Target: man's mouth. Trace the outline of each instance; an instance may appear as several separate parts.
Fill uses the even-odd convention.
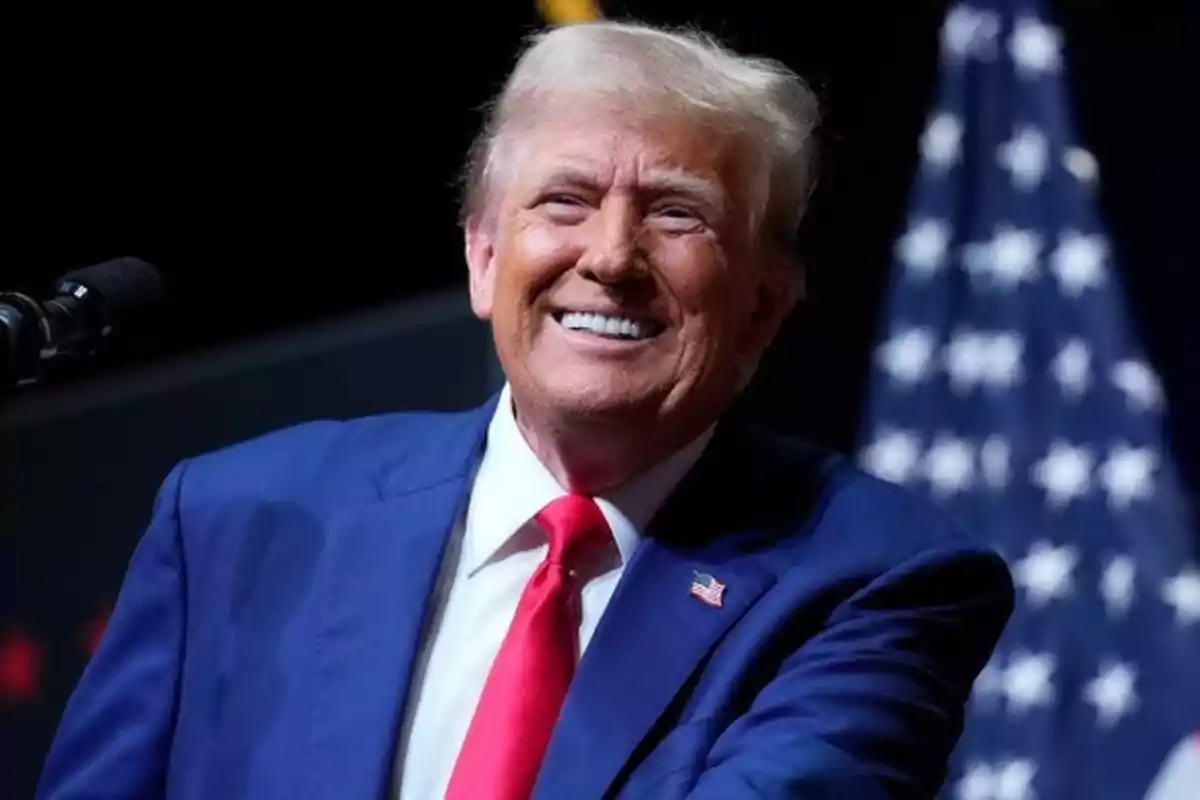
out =
[[[568,330],[584,332],[608,338],[633,341],[650,339],[662,332],[665,326],[653,321],[636,319],[619,315],[610,315],[591,312],[560,311],[552,315],[560,325]]]

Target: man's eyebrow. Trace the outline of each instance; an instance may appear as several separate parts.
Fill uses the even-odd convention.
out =
[[[543,185],[562,184],[595,185],[598,181],[594,174],[587,170],[582,168],[566,166],[561,166],[543,175],[538,182]]]
[[[669,169],[651,171],[641,183],[652,191],[668,194],[677,194],[691,196],[718,212],[724,209],[726,198],[721,186],[716,181],[704,178],[682,169]]]
[[[639,182],[641,188],[657,194],[675,194],[691,197],[718,212],[723,211],[726,204],[725,194],[718,182],[704,178],[684,169],[656,169],[648,172]],[[561,166],[548,172],[537,181],[539,186],[568,185],[595,188],[601,183],[594,172],[580,167]]]

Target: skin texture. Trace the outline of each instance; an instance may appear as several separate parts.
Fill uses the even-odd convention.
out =
[[[795,286],[782,254],[753,228],[757,165],[748,139],[695,115],[646,115],[629,108],[573,97],[553,101],[515,136],[486,212],[466,221],[466,249],[473,311],[491,324],[499,358],[510,384],[519,426],[532,447],[563,486],[594,494],[619,484],[682,447],[709,427],[733,398],[795,301]],[[563,311],[592,311],[648,322],[659,333],[648,340],[624,341],[564,328],[555,318]]]

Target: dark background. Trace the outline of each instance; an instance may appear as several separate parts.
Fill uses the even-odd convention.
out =
[[[21,16],[8,28],[13,80],[8,124],[14,135],[14,247],[0,285],[31,287],[70,268],[122,254],[140,255],[165,271],[175,300],[168,323],[124,351],[129,359],[178,355],[464,281],[453,182],[479,118],[477,109],[499,85],[521,36],[539,24],[533,0],[414,4],[406,15],[344,13]],[[603,4],[610,17],[631,13],[656,22],[699,24],[750,50],[785,59],[813,83],[825,101],[827,159],[803,245],[811,271],[811,298],[785,337],[781,381],[787,398],[766,403],[781,422],[843,449],[851,443],[892,240],[899,225],[937,64],[937,34],[946,3],[859,4],[631,0]],[[1177,408],[1195,405],[1199,338],[1188,317],[1197,306],[1197,156],[1197,29],[1182,0],[1059,0],[1051,5],[1066,34],[1067,56],[1083,140],[1101,160],[1104,202],[1139,322]],[[1188,437],[1198,424],[1182,419]]]
[[[11,400],[0,424],[0,506],[23,509],[0,520],[0,580],[0,631],[15,617],[63,646],[115,590],[157,481],[175,458],[296,419],[415,405],[462,405],[486,392],[486,334],[454,299],[464,280],[453,181],[479,119],[477,108],[498,88],[522,35],[540,24],[532,1],[418,4],[376,13],[20,15],[8,24],[7,111],[3,124],[12,132],[11,248],[0,262],[0,287],[38,291],[66,270],[127,253],[155,263],[167,278],[171,301],[156,325],[86,368]],[[810,269],[810,300],[794,316],[747,402],[769,422],[845,451],[853,447],[893,240],[899,227],[935,75],[942,2],[883,4],[631,1],[603,4],[608,15],[702,25],[743,49],[782,58],[808,78],[824,100],[826,161],[801,248]],[[1065,31],[1066,55],[1082,140],[1101,163],[1101,201],[1114,238],[1134,317],[1172,398],[1176,445],[1193,488],[1200,470],[1200,365],[1197,241],[1197,27],[1183,2],[1063,0],[1051,4]],[[0,708],[0,796],[24,796],[85,654],[52,662],[38,708]],[[135,399],[145,375],[159,375],[152,401]],[[434,313],[400,302],[437,292]],[[281,340],[236,363],[228,354]],[[107,501],[113,513],[93,521]]]

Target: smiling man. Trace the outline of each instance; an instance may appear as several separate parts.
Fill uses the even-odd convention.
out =
[[[536,36],[497,100],[471,157],[463,217],[472,307],[491,326],[507,384],[486,406],[460,414],[408,414],[299,426],[181,463],[166,479],[102,643],[71,700],[45,768],[39,796],[422,798],[920,798],[935,795],[960,728],[964,703],[1011,610],[1012,584],[1003,562],[920,501],[859,471],[842,457],[747,426],[726,412],[796,300],[801,280],[790,244],[814,181],[816,101],[799,79],[776,63],[739,56],[705,38],[625,24],[592,22]]]
[[[796,283],[778,237],[759,233],[767,188],[769,161],[750,147],[748,136],[715,113],[689,109],[670,91],[652,101],[649,85],[636,92],[626,78],[617,89],[558,88],[555,99],[535,101],[547,88],[522,90],[521,80],[545,80],[548,75],[517,73],[514,89],[502,101],[495,145],[465,225],[473,307],[481,317],[492,320],[498,353],[516,400],[518,425],[541,460],[563,486],[592,495],[620,484],[701,435],[717,418],[769,342],[794,300]],[[782,84],[775,89],[794,106],[798,150],[810,144],[812,103],[799,86]],[[558,48],[571,47],[571,33],[589,42],[609,28],[564,28]],[[533,50],[527,70],[537,70],[540,58],[564,57],[562,52]]]

